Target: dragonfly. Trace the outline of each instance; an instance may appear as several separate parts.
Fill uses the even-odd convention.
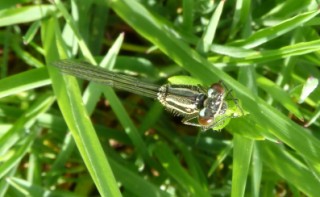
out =
[[[226,119],[237,117],[236,113],[227,114],[228,107],[228,103],[226,98],[230,93],[221,80],[213,84],[207,88],[201,85],[177,84],[170,84],[158,85],[146,82],[138,78],[124,74],[110,71],[83,61],[70,60],[68,59],[54,62],[52,65],[58,68],[63,73],[77,77],[86,80],[106,85],[111,87],[158,100],[164,107],[166,109],[175,115],[182,116],[182,124],[198,127],[205,131],[211,128],[218,128],[218,126],[223,124]],[[237,99],[232,97],[233,102],[238,106]],[[239,106],[241,112],[243,111]]]

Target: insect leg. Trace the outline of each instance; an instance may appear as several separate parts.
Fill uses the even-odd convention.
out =
[[[190,122],[193,120],[197,118],[198,116],[197,114],[194,114],[187,116],[182,119],[182,123],[186,125],[194,126],[199,127],[203,127],[203,125],[201,125],[198,123]]]

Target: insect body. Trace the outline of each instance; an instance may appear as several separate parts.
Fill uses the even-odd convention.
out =
[[[137,78],[117,73],[111,72],[87,63],[70,60],[63,60],[53,63],[53,66],[57,67],[64,73],[68,74],[91,81],[104,84],[109,86],[156,99],[168,110],[175,114],[183,117],[182,122],[187,125],[200,127],[204,130],[214,127],[218,124],[221,124],[226,118],[230,118],[230,116],[223,116],[228,108],[228,105],[225,98],[227,94],[221,81],[213,84],[208,88],[198,85],[165,84],[161,86],[144,82]]]

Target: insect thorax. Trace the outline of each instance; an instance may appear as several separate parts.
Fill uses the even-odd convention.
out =
[[[158,94],[158,99],[161,103],[166,109],[174,114],[184,116],[188,116],[194,114],[199,113],[199,110],[203,107],[203,103],[206,97],[199,87],[195,86],[185,85],[173,85],[167,84],[167,85],[160,86]]]

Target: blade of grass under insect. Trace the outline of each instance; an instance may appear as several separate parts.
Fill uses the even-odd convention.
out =
[[[115,0],[110,4],[113,10],[138,32],[141,35],[150,41],[171,58],[178,64],[182,66],[192,74],[202,80],[209,84],[212,80],[220,78],[232,89],[234,90],[237,96],[242,102],[243,106],[255,119],[256,123],[267,128],[263,131],[268,131],[275,136],[298,152],[311,162],[318,171],[314,173],[320,173],[320,169],[317,162],[320,160],[320,152],[314,150],[320,149],[320,142],[318,140],[288,118],[271,107],[264,101],[251,93],[251,90],[242,85],[222,71],[212,66],[212,64],[200,56],[186,45],[170,34],[170,32],[163,28],[160,22],[153,20],[153,16],[144,8],[139,3],[135,1],[124,0],[124,1]],[[313,18],[316,11],[309,13]],[[300,16],[305,18],[305,15]],[[306,143],[301,143],[302,140]]]
[[[44,68],[40,68],[38,69],[34,69],[17,74],[0,80],[0,98],[1,98],[12,95],[17,94],[24,91],[30,90],[48,85],[51,83],[48,77],[47,70]]]
[[[113,174],[107,160],[100,143],[89,118],[83,105],[78,84],[74,78],[69,76],[62,78],[60,73],[53,68],[49,67],[49,70],[53,87],[57,96],[57,100],[61,110],[74,138],[81,155],[99,191],[101,196],[121,196]],[[56,19],[52,18],[49,20],[43,22],[42,29],[42,39],[48,64],[59,59],[56,41],[62,40],[55,37],[61,34],[55,34],[58,29]],[[60,51],[60,54],[66,54],[66,51]],[[63,45],[63,43],[59,43],[59,47]],[[62,46],[59,50],[64,50]]]

